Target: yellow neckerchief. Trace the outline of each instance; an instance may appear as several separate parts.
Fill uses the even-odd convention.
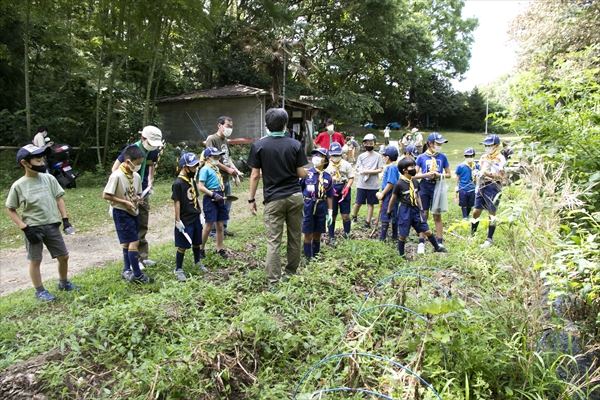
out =
[[[330,160],[330,165],[332,165],[333,169],[333,173],[332,177],[335,182],[337,183],[341,181],[342,180],[341,171],[342,159],[340,159],[340,161],[336,163],[334,161]]]
[[[316,192],[315,197],[317,199],[322,199],[325,193],[325,189],[323,176],[325,169],[319,170],[320,169],[315,167],[315,169],[319,175],[318,178],[318,183]]]
[[[417,206],[416,195],[413,180],[405,177],[405,176],[401,174],[399,178],[409,183],[409,190],[411,205],[413,206]]]
[[[485,160],[489,161],[493,161],[497,159],[499,154],[501,153],[501,149],[499,145],[493,151],[493,152],[489,154],[485,154],[481,157]]]
[[[218,166],[212,163],[212,159],[211,161],[210,159],[208,164],[211,169],[215,172],[218,178],[219,182],[220,191],[224,191],[224,181]]]
[[[135,193],[133,172],[128,171],[123,162],[119,167],[120,171],[124,174],[128,181],[129,185],[129,186],[126,191],[125,196],[131,201],[134,197]]]
[[[475,162],[475,161],[472,157],[471,161],[467,161],[465,158],[464,166],[465,164],[471,171],[471,180],[474,182],[476,179],[475,174],[473,174],[473,171],[476,165]]]
[[[425,154],[431,158],[430,170],[424,172],[437,172],[437,159],[434,157],[439,153],[432,151],[432,150],[428,148],[425,152]]]
[[[192,203],[194,207],[198,210],[200,210],[200,205],[199,205],[197,189],[194,181],[190,180],[183,172],[183,169],[178,176],[180,178],[184,181],[189,184],[192,189]]]

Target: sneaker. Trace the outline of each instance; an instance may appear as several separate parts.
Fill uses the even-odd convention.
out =
[[[356,223],[358,222],[358,218],[357,216],[353,216],[352,218],[352,222]]]
[[[138,263],[139,269],[143,271],[144,269],[145,271],[145,264],[144,266],[143,262],[139,261]]]
[[[336,245],[336,239],[334,238],[329,238],[328,243],[331,247],[335,247]]]
[[[187,279],[185,274],[183,270],[181,269],[175,269],[174,272],[175,275],[177,280],[180,282],[185,282]]]
[[[136,276],[132,273],[129,282],[132,283],[148,284],[153,282],[153,279],[147,275],[143,273],[140,274],[142,275]]]
[[[491,247],[493,243],[491,239],[487,238],[485,242],[479,246],[483,249]]]
[[[141,262],[144,266],[149,267],[155,266],[157,263],[156,261],[149,259],[145,259],[147,260],[142,260]]]
[[[130,281],[132,277],[133,273],[131,270],[123,270],[121,274],[122,279],[128,281]]]
[[[417,254],[425,254],[425,243],[422,243],[420,242],[417,247]]]
[[[227,259],[228,257],[227,253],[225,249],[221,249],[217,251],[217,254],[221,256],[222,258]]]
[[[58,286],[58,290],[67,291],[75,291],[79,290],[79,287],[78,287],[71,282],[70,281],[66,281],[66,283],[60,282],[59,282]]]
[[[234,237],[235,235],[234,233],[229,231],[230,230],[225,230],[224,232],[224,236],[227,237]]]
[[[371,223],[369,222],[365,222],[364,226],[366,229],[370,229],[371,227]]]
[[[351,238],[350,237],[350,235],[348,233],[344,232],[342,234],[342,238],[347,239]]]
[[[198,269],[199,269],[201,273],[208,273],[209,271],[206,267],[202,262],[201,260],[195,264]]]
[[[447,253],[449,251],[442,245],[440,244],[439,243],[437,251],[436,249],[435,252],[443,253]]]
[[[199,255],[201,259],[206,258],[206,256],[205,249],[200,249]]]
[[[50,302],[55,300],[57,298],[45,289],[44,290],[37,292],[39,291],[36,291],[35,296],[38,300],[46,302]]]

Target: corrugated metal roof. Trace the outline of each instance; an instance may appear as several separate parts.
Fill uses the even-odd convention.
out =
[[[200,90],[175,96],[163,97],[156,100],[156,103],[177,102],[198,99],[217,98],[240,97],[244,97],[268,95],[270,93],[263,89],[248,86],[240,84],[231,85],[217,88]]]

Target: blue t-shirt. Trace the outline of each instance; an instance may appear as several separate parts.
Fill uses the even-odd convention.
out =
[[[443,173],[444,170],[450,166],[446,155],[442,153],[438,153],[433,157],[425,153],[422,153],[417,157],[416,164],[420,169],[422,173],[427,173],[432,171],[433,160],[435,159],[437,165],[436,172]],[[431,181],[431,179],[423,179],[426,181]]]
[[[123,163],[125,159],[124,156],[126,149],[131,146],[135,146],[139,147],[146,156],[145,160],[142,164],[142,166],[138,172],[142,178],[142,190],[146,189],[148,184],[147,161],[151,161],[154,163],[156,163],[158,159],[159,150],[153,150],[148,152],[142,145],[137,145],[139,143],[129,144],[129,145],[125,146],[117,158],[119,162]]]
[[[475,191],[475,185],[473,181],[473,170],[467,164],[463,162],[457,166],[456,170],[456,174],[458,178],[458,189],[463,191],[470,192]],[[477,163],[474,163],[473,168],[476,170],[480,168]]]
[[[216,172],[210,166],[205,166],[201,168],[199,175],[199,181],[203,182],[206,188],[211,191],[216,191],[223,190],[220,185],[220,181],[218,176]]]
[[[399,171],[397,166],[396,163],[393,163],[386,166],[383,174],[381,186],[381,190],[385,189],[388,183],[392,185],[393,186],[396,184],[399,179]]]
[[[333,197],[334,193],[333,181],[329,173],[322,171],[322,188],[319,188],[319,179],[320,173],[313,167],[307,171],[307,176],[301,180],[301,186],[304,197],[314,199],[324,199],[328,197]]]

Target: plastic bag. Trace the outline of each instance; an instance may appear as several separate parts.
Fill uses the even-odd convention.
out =
[[[448,211],[448,200],[447,196],[448,188],[445,178],[442,176],[436,183],[433,196],[431,208],[431,214],[440,214]]]

